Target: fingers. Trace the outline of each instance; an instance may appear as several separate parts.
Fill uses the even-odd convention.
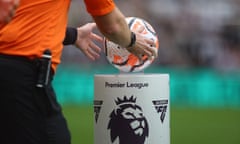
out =
[[[151,46],[147,44],[146,46],[146,44],[141,46],[145,48],[142,48],[140,51],[140,48],[134,48],[134,50],[129,51],[134,54],[136,56],[137,56],[140,61],[142,61],[142,57],[144,56],[148,56],[146,57],[150,60],[152,60],[157,57],[157,53],[156,48],[152,47]]]
[[[90,45],[91,49],[97,52],[98,53],[102,52],[101,51],[101,48],[96,45],[95,43],[91,43]]]
[[[94,61],[95,60],[100,57],[100,55],[94,51],[90,48],[85,51],[84,52],[84,53],[89,59]]]
[[[85,51],[84,53],[89,59],[94,61],[95,59],[94,55],[93,57],[89,50]]]
[[[156,49],[155,44],[152,40],[146,40],[147,42],[146,43],[142,45],[142,52],[138,52],[142,55],[146,55],[147,56],[149,60],[151,60],[155,58],[157,58],[158,54]]]
[[[152,39],[148,39],[146,38],[144,39],[145,43],[145,50],[144,48],[145,52],[145,53],[148,57],[148,59],[152,59],[157,57],[158,56],[157,52],[156,45],[155,41]]]
[[[148,56],[150,59],[155,58],[157,58],[158,54],[156,48],[155,44],[156,45],[154,42],[150,42],[152,43],[148,43],[148,47],[146,49],[149,53],[148,52],[149,55]]]
[[[153,39],[145,39],[145,42],[151,47],[156,47],[156,44]]]
[[[103,38],[100,36],[96,34],[92,33],[91,36],[91,38],[101,43],[103,42]]]
[[[99,53],[101,52],[101,48],[98,46],[92,41],[89,45],[88,52],[89,50],[89,56],[88,57],[93,60],[94,60],[100,57]],[[102,43],[103,42],[103,38],[98,35],[97,35],[93,33],[92,32],[91,37],[92,39]]]
[[[75,44],[85,55],[86,56],[91,60],[95,60],[99,58],[100,56],[101,49],[98,45],[97,47],[97,42],[103,43],[103,38],[100,36],[94,33],[93,30],[96,26],[96,23],[88,23],[78,28],[78,38]]]
[[[88,48],[86,48],[86,50],[84,52],[87,57],[92,60],[95,60],[99,58],[100,56],[99,52],[100,53],[101,52],[101,48],[96,45],[97,44],[91,43],[90,43]]]

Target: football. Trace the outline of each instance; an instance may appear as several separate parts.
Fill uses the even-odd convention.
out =
[[[127,50],[127,49],[122,47],[117,44],[116,44],[104,37],[104,51],[107,59],[110,64],[111,64],[121,72],[143,72],[143,70],[151,64],[154,60],[155,59],[150,60],[147,56],[143,55],[142,58],[142,62],[134,55]],[[145,20],[141,18],[137,17],[127,17],[126,20],[130,29],[130,30],[135,31],[141,28],[141,32],[140,33],[146,37],[148,39],[150,39],[154,41],[156,47],[154,47],[156,51],[157,52],[158,52],[159,44],[158,38],[156,33],[153,27]]]

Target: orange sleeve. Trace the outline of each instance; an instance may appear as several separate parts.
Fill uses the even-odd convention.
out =
[[[88,13],[89,13],[94,16],[98,16],[105,15],[111,12],[115,7],[115,2],[114,4],[113,0],[84,0]]]

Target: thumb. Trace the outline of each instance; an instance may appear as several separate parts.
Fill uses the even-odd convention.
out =
[[[89,25],[93,30],[96,26],[96,23],[89,23]]]

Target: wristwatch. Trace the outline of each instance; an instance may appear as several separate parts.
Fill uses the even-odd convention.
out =
[[[131,32],[131,41],[129,45],[126,47],[133,47],[135,45],[136,41],[136,34],[133,32]]]

